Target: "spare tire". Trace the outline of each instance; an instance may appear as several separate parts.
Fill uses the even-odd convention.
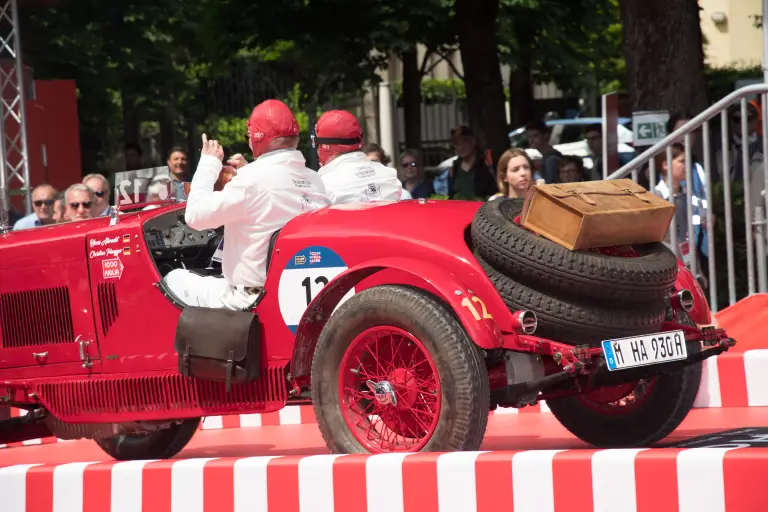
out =
[[[475,215],[471,229],[472,244],[483,258],[517,281],[559,295],[593,299],[604,302],[634,304],[645,303],[668,297],[678,272],[676,256],[662,243],[641,244],[633,246],[639,257],[624,257],[612,256],[590,251],[573,251],[525,229],[513,221],[522,213],[523,199],[491,200],[483,205]]]
[[[513,280],[501,273],[487,262],[476,251],[475,256],[507,306],[512,311],[526,309],[537,314],[538,327],[534,335],[564,343],[598,345],[604,340],[646,334],[660,331],[666,316],[666,304],[664,300],[658,300],[646,305],[635,305],[623,308],[572,302],[546,295]]]

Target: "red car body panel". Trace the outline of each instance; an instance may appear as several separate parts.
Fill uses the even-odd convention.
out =
[[[512,316],[467,246],[468,230],[480,203],[453,201],[410,201],[406,202],[339,205],[300,215],[282,229],[273,251],[263,297],[256,309],[261,325],[263,378],[225,395],[222,385],[180,377],[174,339],[180,311],[156,285],[161,279],[144,237],[144,223],[161,215],[183,213],[183,205],[171,205],[152,210],[123,213],[115,224],[108,217],[8,233],[0,237],[0,394],[11,393],[14,400],[33,400],[20,390],[32,390],[39,400],[62,420],[86,422],[168,418],[171,401],[182,403],[173,409],[174,417],[279,410],[288,398],[284,372],[288,368],[297,377],[308,378],[313,347],[325,322],[343,297],[376,285],[391,284],[413,286],[435,295],[451,308],[470,336],[480,347],[520,349]],[[317,285],[322,274],[311,274],[315,282],[302,286],[286,278],[288,268],[300,252],[317,247],[330,250],[341,264],[325,286]],[[697,302],[700,318],[709,314],[699,288]],[[89,342],[83,349],[92,366],[84,366],[78,340]],[[683,285],[694,292],[688,271],[680,272]],[[90,416],[80,416],[82,408],[90,408]],[[306,305],[305,293],[311,293],[311,303]],[[158,407],[143,407],[149,401]]]

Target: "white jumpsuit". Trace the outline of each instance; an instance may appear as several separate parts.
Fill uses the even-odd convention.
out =
[[[319,169],[319,174],[325,186],[325,190],[333,204],[341,204],[358,202],[387,201],[410,199],[410,194],[403,187],[397,176],[397,171],[378,162],[370,161],[363,152],[351,152],[337,157]]]
[[[180,299],[193,306],[239,310],[247,307],[254,302],[266,279],[266,265],[271,235],[295,217],[305,212],[330,205],[323,183],[317,173],[307,168],[303,154],[296,150],[279,150],[264,154],[251,163],[239,169],[236,176],[220,191],[212,190],[222,167],[221,161],[210,155],[202,156],[191,183],[191,189],[187,201],[185,219],[189,226],[197,230],[214,229],[224,225],[226,241],[222,257],[222,268],[224,279],[212,276],[201,276],[182,269],[173,270],[164,278],[168,286]]]

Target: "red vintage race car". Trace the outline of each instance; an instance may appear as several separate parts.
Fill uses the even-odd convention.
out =
[[[273,235],[265,289],[250,309],[235,311],[184,306],[161,281],[170,270],[181,267],[211,276],[222,272],[210,259],[223,235],[222,230],[196,231],[184,223],[184,204],[166,203],[148,211],[137,207],[102,218],[0,234],[0,405],[28,410],[25,416],[0,421],[0,444],[49,436],[93,439],[116,460],[173,457],[190,441],[204,416],[269,412],[311,400],[323,436],[333,453],[478,450],[483,439],[489,412],[497,407],[525,407],[543,399],[562,424],[580,438],[599,447],[644,446],[666,437],[690,411],[700,384],[702,360],[728,349],[736,342],[711,324],[705,297],[694,278],[661,243],[593,251],[569,251],[516,225],[522,203],[516,200],[487,202],[419,201],[341,205],[302,214]]]

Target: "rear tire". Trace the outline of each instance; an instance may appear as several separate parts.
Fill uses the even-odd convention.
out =
[[[311,381],[312,399],[321,434],[332,453],[369,453],[478,450],[484,437],[490,406],[489,380],[482,352],[468,337],[451,310],[425,292],[402,286],[379,286],[362,291],[343,303],[331,317],[321,334],[313,358]],[[375,395],[369,382],[391,385],[397,404],[389,400],[390,393]],[[401,437],[403,446],[395,446]],[[409,448],[407,439],[415,439]]]
[[[106,439],[96,440],[97,445],[110,456],[117,460],[124,460],[166,459],[177,455],[189,442],[198,430],[201,418],[184,419],[180,424],[173,424],[170,428],[145,435],[121,435]]]
[[[702,374],[702,363],[696,363],[672,374],[658,375],[654,377],[652,387],[642,402],[632,406],[618,406],[613,410],[602,404],[597,404],[589,401],[589,394],[571,396],[547,400],[547,404],[553,414],[563,426],[578,438],[599,448],[623,448],[646,447],[664,439],[680,425],[692,408],[700,386]],[[604,412],[599,411],[604,406]]]

